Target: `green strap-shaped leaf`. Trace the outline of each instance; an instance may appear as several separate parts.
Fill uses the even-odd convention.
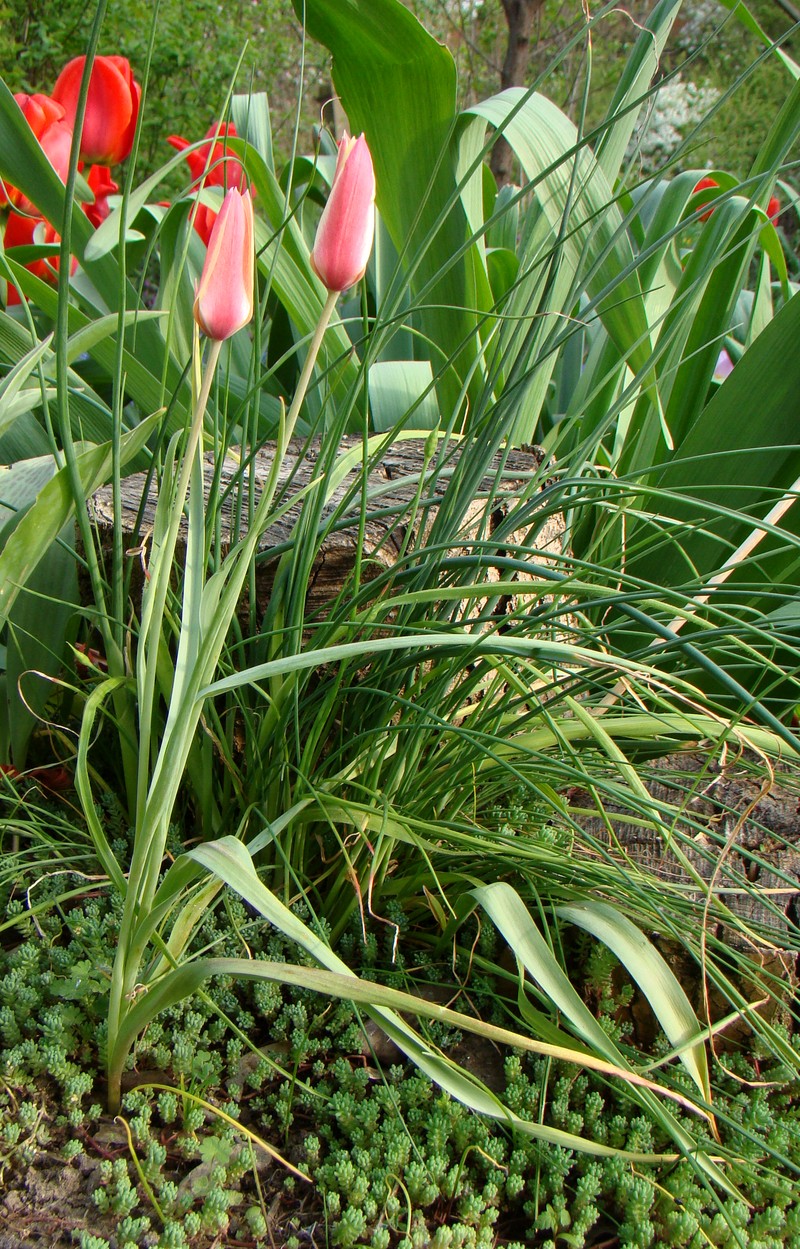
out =
[[[620,960],[640,987],[671,1044],[680,1051],[679,1057],[707,1103],[711,1101],[711,1093],[706,1051],[703,1042],[697,1039],[702,1030],[685,992],[660,953],[642,932],[622,913],[606,903],[594,901],[585,903],[560,906],[556,911],[561,917],[582,928],[604,943]]]
[[[437,1005],[420,1002],[411,995],[360,980],[330,947],[288,909],[259,879],[246,847],[232,836],[194,848],[188,856],[232,888],[277,929],[309,953],[325,970],[250,960],[224,959],[200,959],[191,961],[162,977],[125,1015],[118,1035],[111,1039],[111,1071],[121,1071],[121,1065],[137,1034],[157,1013],[196,991],[208,976],[220,974],[292,983],[359,1003],[393,1041],[433,1081],[469,1108],[553,1145],[601,1156],[623,1156],[632,1161],[635,1156],[552,1127],[522,1119],[478,1080],[448,1058],[432,1049],[398,1012],[402,1007],[423,1015],[444,1018],[452,1024],[462,1017]],[[481,1033],[479,1021],[464,1020],[465,1026]],[[656,1156],[638,1155],[639,1160],[656,1161]],[[571,1058],[570,1050],[564,1050],[563,1057]]]
[[[373,428],[379,433],[390,430],[404,422],[404,428],[411,430],[434,429],[438,426],[438,407],[432,388],[432,370],[428,361],[381,361],[371,366],[369,373],[369,397]]]
[[[734,511],[745,506],[750,516],[765,514],[775,496],[775,490],[788,489],[800,474],[800,452],[797,448],[800,383],[800,293],[794,296],[763,330],[704,409],[669,464],[653,476],[654,484],[688,497],[685,506],[676,498],[655,497],[650,505],[655,513],[688,520],[699,511],[693,499],[705,500],[731,508],[730,516],[714,520],[713,534],[707,525],[694,525],[681,530],[680,544],[663,544],[636,552],[627,567],[634,576],[666,586],[680,585],[697,570],[701,575],[716,571],[753,525]],[[748,574],[752,582],[756,571],[752,565]]]
[[[17,525],[0,555],[0,622],[4,621],[21,588],[73,513],[75,505],[68,470],[65,466],[57,472],[38,493],[35,501]],[[81,452],[78,457],[78,470],[84,494],[87,498],[108,480],[112,465],[112,446],[110,442]],[[121,468],[131,461],[143,447],[161,418],[160,414],[154,414],[121,439],[119,460]]]
[[[465,252],[468,230],[447,151],[456,113],[456,70],[450,51],[436,41],[398,0],[293,0],[295,10],[312,37],[325,45],[333,54],[333,79],[354,132],[364,131],[375,163],[378,208],[406,270],[413,265],[412,294],[424,297],[424,306],[417,307],[412,320],[430,347],[418,345],[414,353],[431,359],[441,401],[448,405],[455,400],[478,347],[475,316],[476,296],[471,249]],[[442,368],[450,358],[456,370]]]
[[[486,122],[501,129],[517,156],[536,200],[527,215],[520,255],[520,279],[514,295],[502,307],[508,322],[501,332],[497,352],[509,375],[511,358],[518,378],[526,370],[530,376],[523,395],[517,398],[518,411],[514,440],[532,439],[558,357],[551,345],[564,337],[584,289],[596,303],[597,312],[621,356],[635,371],[646,370],[651,352],[648,322],[631,243],[605,174],[573,124],[549,99],[514,87],[466,110],[460,133],[460,169],[466,172],[473,164],[484,143]],[[482,209],[481,172],[478,168],[464,191],[466,209],[473,231],[479,228]]]
[[[504,882],[479,887],[472,892],[509,944],[514,954],[557,1009],[562,1012],[579,1036],[597,1052],[621,1066],[628,1065],[612,1039],[608,1036],[577,993],[532,919],[521,897],[512,887]],[[632,1090],[680,1147],[708,1177],[723,1187],[729,1194],[738,1196],[737,1191],[717,1165],[705,1154],[699,1151],[687,1132],[671,1113],[645,1090]]]
[[[630,139],[637,124],[648,88],[658,68],[660,57],[675,20],[681,8],[682,0],[660,0],[646,19],[621,75],[607,112],[607,126],[596,148],[597,158],[610,184],[616,180]],[[630,107],[641,99],[638,109]]]

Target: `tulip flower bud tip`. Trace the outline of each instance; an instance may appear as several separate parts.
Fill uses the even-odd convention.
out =
[[[337,162],[330,194],[320,220],[311,257],[312,268],[330,292],[346,290],[363,277],[372,247],[375,223],[374,206],[376,186],[372,160],[364,134],[352,139],[345,131],[338,146]]]
[[[249,191],[241,192],[238,187],[232,187],[225,197],[210,234],[206,257],[194,304],[194,317],[200,329],[210,338],[222,342],[245,326],[252,319],[254,299],[254,224],[252,200]]]

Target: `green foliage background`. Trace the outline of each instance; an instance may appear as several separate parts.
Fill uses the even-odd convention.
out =
[[[149,173],[167,157],[166,137],[173,132],[197,139],[222,111],[227,91],[241,61],[235,89],[269,92],[278,153],[289,154],[302,78],[301,130],[307,147],[309,131],[333,93],[325,51],[310,41],[305,46],[290,0],[241,0],[221,6],[214,0],[161,0],[140,157],[140,174]],[[40,0],[0,1],[0,71],[14,90],[49,92],[63,63],[84,51],[92,10],[81,0],[65,0],[57,6]],[[507,36],[500,0],[404,0],[424,25],[451,50],[458,66],[460,105],[472,104],[497,90]],[[691,152],[691,165],[712,164],[742,176],[754,159],[761,137],[785,99],[786,78],[770,56],[718,113],[712,137]],[[707,0],[693,6],[678,28],[662,67],[666,73],[689,61],[683,77],[724,90],[759,51],[755,40],[719,5]],[[580,107],[586,60],[583,43],[564,51],[585,20],[576,3],[545,0],[536,30],[528,76],[531,83],[558,57],[562,59],[548,75],[547,94],[575,120]],[[607,15],[593,41],[592,83],[587,120],[589,128],[603,116],[616,85],[619,71],[652,4],[637,1]],[[145,62],[154,5],[148,0],[111,1],[101,40],[101,52],[125,54],[140,73]],[[773,0],[754,0],[749,8],[772,38],[781,38],[791,21]],[[697,47],[716,25],[724,28],[713,44],[713,59]],[[783,46],[796,54],[797,37]]]
[[[267,90],[276,100],[276,141],[287,151],[290,145],[293,114],[300,91],[301,33],[288,0],[241,0],[221,6],[213,0],[161,0],[139,156],[141,175],[159,166],[171,153],[165,138],[174,133],[198,139],[222,111],[226,95],[242,56],[236,90]],[[57,6],[36,0],[12,0],[0,7],[0,70],[14,90],[49,92],[63,64],[84,51],[94,8],[79,0],[66,0]],[[150,0],[128,0],[123,4],[111,2],[102,31],[100,52],[127,55],[140,79],[146,60],[154,7]],[[309,43],[302,87],[310,119],[315,101],[328,98],[331,90],[322,51]]]

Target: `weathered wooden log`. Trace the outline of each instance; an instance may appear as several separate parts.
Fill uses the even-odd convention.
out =
[[[658,803],[677,810],[676,829],[681,832],[680,849],[700,879],[742,924],[738,930],[731,924],[732,938],[747,944],[748,930],[754,934],[771,932],[776,943],[792,929],[799,936],[800,904],[800,793],[790,773],[774,771],[750,756],[737,759],[730,750],[724,760],[713,761],[696,749],[655,762],[647,790]],[[613,827],[621,846],[639,866],[650,869],[661,878],[686,886],[692,885],[690,874],[673,851],[668,839],[651,826],[625,824],[624,818]],[[757,883],[757,891],[746,888]]]
[[[329,528],[321,543],[310,579],[308,609],[313,613],[334,599],[354,568],[359,544],[362,493],[367,499],[367,519],[361,548],[362,580],[368,580],[394,564],[420,514],[432,519],[461,456],[459,442],[451,443],[443,465],[435,469],[424,460],[425,437],[394,441],[371,467],[364,485],[360,456],[337,485],[323,511],[321,525]],[[480,528],[489,535],[516,500],[530,496],[543,460],[543,452],[533,448],[498,454],[487,468],[459,540],[465,547]],[[260,552],[279,551],[291,542],[305,492],[319,472],[320,445],[294,439],[280,468],[276,505],[288,504],[287,510],[265,531],[260,540]],[[148,541],[154,522],[157,492],[142,473],[122,481],[122,521],[126,551],[146,568]],[[247,482],[250,471],[232,454],[219,467],[219,490],[222,495],[220,540],[224,550],[230,545],[239,478]],[[94,495],[89,506],[103,542],[110,545],[113,522],[112,488],[104,487]],[[275,445],[267,442],[256,454],[252,468],[253,496],[256,501],[273,465]],[[276,563],[267,559],[258,561],[257,594],[259,612],[267,605]],[[538,544],[543,552],[560,550],[560,518],[546,520]],[[214,459],[206,457],[204,482],[207,499],[215,473]],[[342,440],[342,451],[359,448],[362,440],[353,436]],[[423,483],[417,515],[409,515],[419,492],[421,476]],[[240,533],[246,528],[247,505],[243,506]],[[185,541],[186,525],[184,520],[177,557],[182,559],[181,538]]]
[[[665,813],[663,832],[650,822],[633,823],[626,820],[625,812],[606,806],[607,822],[594,818],[583,821],[588,831],[607,844],[612,856],[631,863],[704,903],[709,894],[713,903],[707,908],[707,923],[716,938],[770,964],[794,985],[800,968],[797,951],[800,943],[800,792],[796,772],[783,767],[773,768],[749,754],[738,757],[730,750],[719,760],[696,748],[653,761],[646,783],[648,792]]]
[[[667,888],[676,886],[697,904],[695,924],[704,924],[711,957],[718,961],[721,946],[736,952],[727,973],[744,998],[768,1019],[786,1013],[782,1003],[793,995],[800,979],[800,817],[797,810],[800,793],[796,774],[786,768],[771,769],[764,760],[732,752],[712,760],[699,747],[654,761],[642,777],[652,798],[661,806],[665,828],[660,832],[651,821],[631,822],[615,803],[605,804],[607,820],[591,817],[580,821],[620,864],[656,876]],[[750,1043],[751,1028],[746,1018],[730,1019],[731,1002],[677,939],[660,930],[649,935],[677,977],[701,1020],[729,1020],[714,1046],[719,1049]],[[634,987],[630,1006],[619,1014],[631,1024],[637,1043],[646,1047],[659,1031],[644,988]],[[761,970],[755,977],[736,965],[742,954]],[[589,796],[576,789],[570,796],[579,807],[589,803]],[[764,996],[763,980],[772,981],[772,995]],[[620,968],[620,984],[627,979]]]

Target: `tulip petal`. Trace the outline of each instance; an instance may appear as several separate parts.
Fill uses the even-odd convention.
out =
[[[340,142],[332,189],[320,220],[311,257],[312,266],[329,291],[341,291],[347,289],[363,277],[372,247],[374,232],[375,179],[371,156],[364,135],[355,140],[345,134]]]
[[[194,316],[201,330],[211,338],[220,341],[227,339],[250,321],[253,311],[254,263],[254,230],[252,200],[249,191],[243,193],[235,186],[227,194],[212,228],[205,262],[194,305]]]
[[[141,91],[132,74],[128,61],[124,57],[100,56],[95,59],[92,68],[81,140],[81,156],[91,162],[112,165],[126,158],[131,149],[138,113]],[[73,125],[75,120],[85,57],[78,57],[68,63],[60,74],[53,91],[53,98],[64,107],[68,122]]]

